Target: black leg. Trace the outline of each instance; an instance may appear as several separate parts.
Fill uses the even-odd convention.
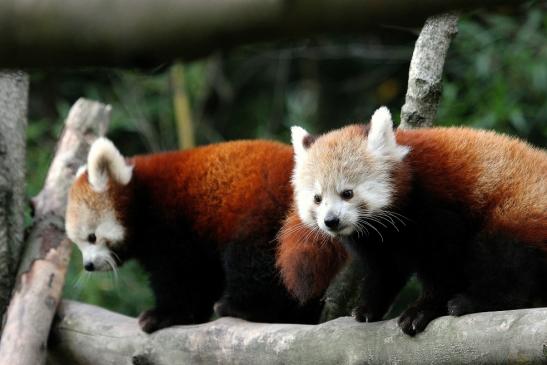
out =
[[[447,314],[446,304],[447,302],[446,295],[434,292],[430,290],[424,289],[424,291],[418,300],[403,312],[399,318],[398,323],[403,332],[408,335],[413,336],[423,331],[432,320]]]
[[[472,228],[468,226],[465,215],[456,209],[437,207],[430,207],[425,211],[419,212],[416,216],[418,231],[412,242],[415,252],[417,278],[422,283],[422,292],[419,298],[401,314],[398,323],[405,334],[413,336],[423,331],[432,320],[448,314],[447,304],[450,298],[469,285],[464,274]]]
[[[223,253],[223,260],[226,277],[226,285],[223,297],[215,305],[215,313],[220,316],[233,316],[259,322],[318,323],[321,307],[318,301],[302,306],[290,295],[282,284],[275,266],[275,246],[271,244],[254,244],[246,242],[244,243],[233,243],[226,247]]]
[[[156,303],[155,307],[142,313],[139,317],[139,323],[144,332],[149,333],[173,325],[200,323],[206,322],[212,314],[214,301],[220,296],[223,281],[221,265],[212,260],[194,258],[196,262],[200,261],[199,266],[193,265],[188,261],[182,262],[168,258],[164,258],[159,266],[150,271],[150,278],[151,286],[155,296]]]
[[[437,318],[448,314],[447,303],[455,294],[460,291],[467,285],[462,273],[462,257],[460,251],[453,245],[439,241],[437,249],[430,248],[429,250],[423,251],[418,264],[417,277],[422,285],[422,292],[419,298],[408,308],[401,315],[398,322],[404,333],[413,336],[423,331],[430,322]]]
[[[458,316],[478,312],[516,309],[530,307],[536,304],[543,305],[547,304],[542,298],[546,296],[547,261],[539,250],[523,243],[515,241],[499,235],[495,236],[483,234],[479,234],[472,244],[469,259],[466,264],[466,270],[469,286],[448,302],[448,314]]]
[[[363,264],[365,273],[361,288],[360,304],[352,312],[358,322],[374,322],[382,319],[392,304],[395,298],[408,280],[412,272],[410,266],[405,262],[406,258],[399,249],[388,242],[368,242],[364,243],[357,243],[361,247],[354,247],[353,251],[356,253]]]

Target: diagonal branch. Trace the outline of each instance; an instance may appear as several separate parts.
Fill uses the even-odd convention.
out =
[[[409,70],[408,87],[404,105],[401,111],[401,128],[428,127],[433,125],[440,99],[442,90],[442,75],[446,57],[451,40],[457,33],[458,15],[449,13],[431,17],[425,22],[415,46]]]
[[[37,365],[45,363],[48,336],[52,320],[61,296],[72,245],[65,237],[63,220],[68,188],[78,167],[84,163],[90,144],[100,131],[104,131],[109,121],[110,107],[80,98],[72,108],[65,123],[65,127],[47,176],[43,189],[33,201],[35,210],[34,222],[31,228],[26,249],[19,270],[20,275],[7,312],[6,322],[0,343],[0,365]]]

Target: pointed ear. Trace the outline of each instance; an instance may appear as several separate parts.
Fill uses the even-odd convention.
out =
[[[132,174],[132,166],[127,165],[123,157],[111,141],[103,137],[99,137],[91,146],[88,156],[87,165],[89,182],[94,190],[101,192],[107,190],[109,178],[125,186],[130,181]]]
[[[312,144],[315,140],[315,137],[309,134],[306,130],[301,127],[297,126],[293,126],[291,129],[291,139],[295,155],[296,160],[307,155],[307,151]]]
[[[367,141],[367,148],[370,153],[376,156],[382,157],[392,157],[398,160],[402,160],[410,150],[410,148],[406,146],[398,145],[396,141],[391,114],[387,107],[383,106],[376,110],[373,115],[370,122],[370,128]]]

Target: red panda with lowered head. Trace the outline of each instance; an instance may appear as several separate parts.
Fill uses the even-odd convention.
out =
[[[293,176],[294,208],[281,231],[277,263],[286,286],[303,302],[320,294],[343,263],[339,258],[346,249],[360,257],[366,270],[360,303],[354,311],[357,321],[380,321],[410,276],[415,273],[423,288],[421,295],[399,318],[399,325],[409,336],[421,332],[431,320],[446,314],[459,315],[473,312],[521,308],[547,303],[547,153],[518,140],[491,132],[460,128],[437,128],[394,131],[390,113],[386,107],[376,110],[369,125],[351,125],[315,138],[298,126],[291,129],[296,162]],[[297,233],[302,225],[329,238],[329,250],[306,239],[314,236]],[[335,263],[327,270],[320,269],[324,262]]]
[[[279,280],[275,267],[276,237],[291,200],[290,176],[293,166],[293,152],[290,146],[268,141],[240,141],[223,143],[182,151],[136,156],[126,160],[107,138],[98,138],[91,147],[86,165],[80,169],[70,190],[66,215],[66,229],[68,236],[82,251],[84,268],[89,271],[110,271],[131,258],[138,260],[149,274],[156,302],[155,308],[140,314],[139,323],[144,331],[151,332],[170,325],[206,322],[213,312],[213,304],[218,315],[231,315],[254,321],[315,323],[321,310],[319,300],[303,307],[290,296]]]

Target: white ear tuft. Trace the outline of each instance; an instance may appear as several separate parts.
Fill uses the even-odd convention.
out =
[[[393,157],[401,161],[410,150],[410,148],[406,146],[398,145],[395,138],[395,134],[393,130],[393,123],[390,111],[387,107],[383,106],[375,110],[370,122],[370,128],[367,141],[367,150],[374,155],[378,156]]]
[[[311,136],[306,130],[301,127],[297,126],[293,126],[291,129],[291,139],[293,147],[295,154],[295,158],[297,159],[307,154],[307,150],[309,147],[311,140]]]
[[[96,191],[101,192],[106,190],[108,186],[108,179],[111,178],[120,184],[125,185],[130,181],[132,174],[132,166],[127,165],[123,157],[111,141],[103,137],[99,137],[92,145],[89,152],[87,164],[88,172],[88,178],[91,185]]]

